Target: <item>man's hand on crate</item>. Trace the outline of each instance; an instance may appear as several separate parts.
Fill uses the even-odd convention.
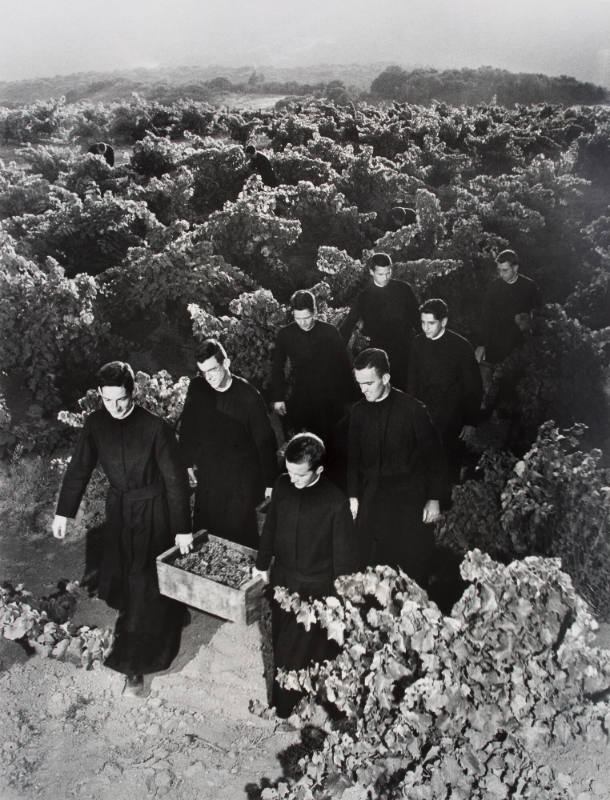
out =
[[[269,583],[269,570],[260,570],[255,567],[252,567],[252,578],[260,577],[264,583]]]
[[[177,534],[175,538],[175,544],[179,549],[181,554],[188,554],[193,548],[193,537],[192,533],[184,533],[180,534]]]

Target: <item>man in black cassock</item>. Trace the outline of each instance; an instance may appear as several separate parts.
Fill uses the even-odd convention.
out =
[[[447,304],[441,299],[429,299],[420,306],[422,333],[413,339],[409,363],[409,392],[424,403],[441,437],[449,465],[451,482],[455,483],[458,479],[463,442],[471,436],[479,418],[483,391],[480,370],[471,345],[465,338],[447,328],[449,310]]]
[[[322,475],[325,448],[320,438],[310,433],[301,433],[292,438],[286,448],[285,455],[287,472],[279,477],[275,485],[262,534],[254,573],[268,580],[268,570],[272,560],[271,586],[283,586],[305,598],[317,599],[334,594],[334,581],[338,576],[356,571],[357,563],[353,524],[346,495]],[[274,599],[272,606],[272,633],[275,674],[277,669],[298,670],[336,655],[336,645],[328,640],[326,633],[319,624],[312,625],[308,632],[293,613],[284,611]],[[299,691],[282,688],[274,679],[272,701],[278,717],[288,717],[301,696]]]
[[[252,171],[259,174],[264,184],[271,187],[277,187],[278,181],[270,161],[265,155],[257,151],[253,145],[249,145],[245,147],[245,152],[249,160],[249,166]]]
[[[273,355],[271,389],[271,398],[274,410],[281,416],[285,416],[292,433],[306,430],[317,434],[328,446],[334,437],[337,424],[345,414],[356,393],[348,352],[336,328],[332,325],[317,319],[315,299],[311,292],[300,290],[293,294],[291,301],[294,321],[281,329],[277,337]],[[286,377],[286,367],[288,361],[290,365],[290,388]]]
[[[424,405],[413,397],[392,387],[390,381],[390,366],[385,352],[372,347],[361,352],[354,361],[355,377],[365,398],[353,406],[350,413],[348,452],[348,491],[352,513],[356,520],[360,551],[361,567],[385,564],[394,567],[399,566],[425,589],[427,584],[434,550],[433,529],[427,525],[439,519],[440,501],[446,494],[446,465],[440,438]]]
[[[231,373],[226,351],[218,341],[208,338],[199,347],[196,358],[200,374],[190,381],[179,430],[179,441],[185,465],[196,468],[196,485],[193,530],[204,528],[214,535],[256,548],[258,544],[256,506],[269,494],[277,473],[277,445],[264,402],[256,389],[244,379]]]
[[[419,313],[417,301],[410,285],[403,281],[392,279],[392,260],[386,253],[373,253],[368,262],[372,283],[357,296],[348,314],[339,327],[340,332],[347,344],[357,323],[361,321],[364,335],[369,338],[371,347],[385,350],[392,365],[393,385],[403,390],[407,389],[408,361],[411,342],[419,328]]]
[[[498,364],[523,342],[522,329],[528,325],[530,312],[541,305],[542,300],[538,286],[532,279],[519,273],[519,258],[513,250],[504,250],[497,255],[496,262],[499,277],[492,282],[485,298],[483,310],[483,331],[482,344],[475,349],[477,361]]]
[[[63,480],[52,528],[54,537],[62,539],[66,536],[67,518],[75,516],[94,467],[99,463],[107,476],[109,483],[98,594],[108,605],[119,610],[112,649],[104,665],[127,675],[125,693],[137,695],[142,693],[143,675],[167,669],[178,651],[185,607],[159,594],[155,557],[175,544],[186,554],[191,548],[188,474],[181,462],[174,434],[168,423],[133,403],[134,375],[128,363],[114,361],[99,369],[97,384],[104,408],[90,414],[87,418]]]

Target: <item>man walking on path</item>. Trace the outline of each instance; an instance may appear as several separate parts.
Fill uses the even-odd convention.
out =
[[[88,415],[63,480],[52,528],[53,535],[60,540],[66,536],[67,518],[75,516],[94,468],[99,462],[109,481],[106,521],[103,536],[103,549],[98,592],[100,597],[119,612],[112,649],[105,661],[105,665],[126,675],[125,693],[135,695],[142,694],[143,675],[167,669],[178,652],[185,606],[160,595],[157,581],[156,556],[175,544],[186,554],[192,547],[187,470],[182,465],[173,431],[166,422],[134,403],[134,375],[130,365],[116,360],[103,366],[98,373],[97,386],[104,408]]]
[[[465,338],[447,328],[449,313],[447,304],[441,299],[429,299],[420,306],[422,333],[413,340],[409,363],[409,393],[424,403],[441,437],[449,465],[451,482],[458,481],[463,444],[473,433],[474,426],[478,423],[483,390],[480,372],[472,346]]]
[[[355,377],[365,398],[351,407],[348,452],[348,491],[352,513],[357,522],[361,566],[384,564],[401,567],[425,589],[428,581],[434,549],[432,523],[438,521],[441,501],[447,492],[445,459],[439,436],[424,405],[413,397],[393,387],[390,381],[390,367],[386,353],[378,349],[370,348],[357,355],[354,364]]]
[[[274,410],[281,416],[286,418],[291,433],[307,430],[316,434],[327,444],[333,440],[336,425],[345,414],[348,406],[357,396],[348,353],[339,333],[334,326],[316,318],[316,305],[314,296],[310,291],[299,290],[292,295],[293,322],[281,329],[277,337],[272,363],[271,396]],[[286,380],[286,368],[288,362],[290,366],[290,379]]]
[[[196,487],[193,526],[195,530],[206,528],[213,534],[254,548],[258,546],[256,507],[271,490],[277,471],[277,445],[264,402],[257,390],[244,379],[230,372],[230,361],[222,345],[217,340],[207,339],[200,345],[196,356],[199,375],[190,381],[179,430],[179,442],[185,464],[190,468],[196,467]]]
[[[419,328],[420,322],[417,300],[410,285],[405,282],[392,279],[392,260],[386,253],[375,253],[369,259],[368,266],[372,281],[357,297],[348,314],[339,327],[340,332],[347,344],[357,323],[361,322],[364,335],[369,338],[371,347],[385,350],[392,366],[393,385],[402,390],[407,389],[408,363],[411,342]]]
[[[522,330],[528,325],[530,312],[541,305],[542,301],[538,286],[532,279],[519,273],[519,258],[513,250],[503,250],[496,258],[498,277],[490,286],[485,298],[483,310],[483,332],[482,343],[475,350],[477,361],[494,365],[504,360],[523,340]]]

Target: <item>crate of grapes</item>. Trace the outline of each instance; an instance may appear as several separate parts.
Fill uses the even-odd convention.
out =
[[[193,552],[183,556],[175,546],[156,557],[159,588],[162,594],[203,611],[234,622],[249,624],[257,620],[260,614],[261,597],[264,585],[260,578],[251,578],[251,568],[254,564],[257,550],[199,531],[194,537]]]

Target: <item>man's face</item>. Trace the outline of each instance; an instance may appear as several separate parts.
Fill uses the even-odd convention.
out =
[[[387,286],[392,276],[392,266],[375,266],[370,272],[376,286],[383,287]]]
[[[519,268],[517,264],[512,264],[508,262],[501,262],[497,264],[497,271],[500,278],[505,282],[509,284],[514,282],[516,280],[518,271]]]
[[[230,374],[228,360],[226,359],[219,363],[216,357],[214,356],[196,364],[210,386],[216,390],[223,390],[230,380]]]
[[[311,330],[315,323],[315,315],[310,309],[303,309],[299,310],[293,310],[293,316],[294,320],[300,329],[306,332]]]
[[[291,483],[298,489],[303,489],[312,484],[323,471],[323,466],[320,465],[313,470],[309,462],[295,463],[286,461],[286,467]]]
[[[377,371],[374,367],[369,367],[354,371],[355,378],[366,400],[370,402],[374,402],[382,397],[390,380],[390,374],[379,375]]]
[[[421,324],[422,330],[425,336],[430,339],[435,339],[445,330],[448,320],[446,317],[438,321],[432,313],[421,313]]]
[[[116,419],[123,419],[129,414],[134,404],[133,395],[128,392],[124,386],[104,386],[98,388],[98,392],[106,409],[111,416]]]

